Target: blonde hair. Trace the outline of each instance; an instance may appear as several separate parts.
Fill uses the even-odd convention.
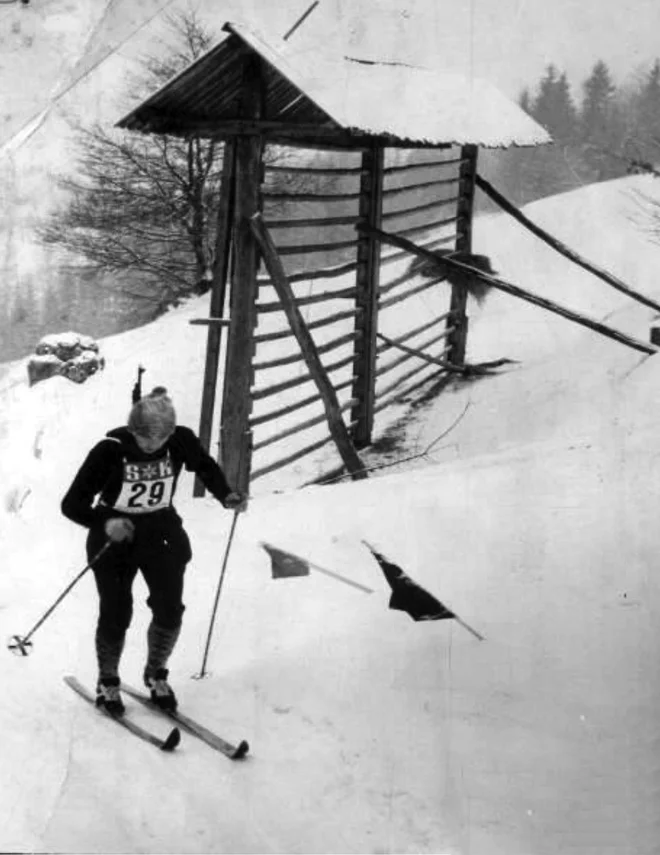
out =
[[[166,437],[173,433],[176,423],[176,414],[171,400],[165,387],[157,386],[147,395],[134,404],[129,414],[127,424],[129,430],[135,435],[152,439]]]

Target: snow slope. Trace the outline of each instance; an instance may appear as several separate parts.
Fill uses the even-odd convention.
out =
[[[181,485],[178,501],[196,550],[188,572],[184,632],[171,671],[183,707],[227,737],[250,739],[253,754],[242,765],[232,764],[186,736],[175,757],[162,755],[98,717],[63,686],[61,676],[69,671],[92,683],[95,590],[86,577],[35,636],[34,654],[26,660],[4,655],[0,725],[5,736],[0,784],[0,850],[76,852],[417,852],[486,855],[658,853],[660,762],[658,655],[657,508],[660,490],[659,402],[660,363],[502,294],[492,294],[482,309],[471,307],[470,359],[519,359],[509,372],[452,388],[406,417],[401,458],[423,451],[464,414],[427,457],[377,472],[367,481],[301,489],[284,475],[260,487],[237,525],[210,655],[208,680],[196,681],[231,516],[210,499],[191,499],[189,478]],[[149,326],[103,341],[108,368],[81,387],[54,379],[29,390],[22,381],[23,364],[8,368],[0,382],[0,542],[0,623],[5,633],[26,632],[82,565],[84,533],[59,516],[58,502],[88,447],[108,428],[124,420],[137,361],[149,364],[148,386],[163,382],[172,390],[182,422],[196,425],[204,338],[186,322],[207,308],[196,301]],[[583,189],[529,205],[528,215],[631,284],[660,299],[655,275],[660,249],[647,241],[633,214],[638,190],[659,194],[652,181],[636,178]],[[491,255],[501,275],[647,339],[653,313],[577,270],[501,216],[478,221],[475,246]],[[387,608],[389,591],[363,540],[375,545],[486,637],[481,643],[454,621],[419,623]],[[368,594],[313,571],[308,578],[272,581],[263,539],[374,589]],[[136,582],[136,613],[122,670],[127,680],[139,680],[148,615],[142,581]],[[167,727],[132,706],[130,714],[165,733]]]

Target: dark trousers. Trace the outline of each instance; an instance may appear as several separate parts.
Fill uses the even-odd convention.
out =
[[[147,665],[152,672],[165,666],[178,637],[185,607],[182,600],[185,568],[191,557],[190,543],[178,516],[154,515],[151,519],[146,516],[135,520],[136,529],[133,541],[115,544],[103,554],[93,568],[99,597],[99,613],[96,635],[97,656],[100,677],[116,677],[127,630],[131,622],[133,611],[132,586],[138,571],[142,572],[149,591],[147,603],[152,612],[152,620],[148,636],[149,648]],[[92,529],[88,537],[87,552],[89,559],[99,550],[105,540],[103,529]]]

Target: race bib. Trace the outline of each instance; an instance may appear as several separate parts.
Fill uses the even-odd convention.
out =
[[[123,481],[120,493],[114,505],[116,509],[129,514],[138,514],[151,513],[169,507],[171,503],[174,484],[174,472],[169,453],[160,460],[148,462],[124,462],[123,469]]]

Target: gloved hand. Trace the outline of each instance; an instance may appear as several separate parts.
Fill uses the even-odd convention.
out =
[[[124,517],[109,518],[105,523],[104,528],[105,532],[109,540],[115,543],[127,541],[132,541],[134,535],[135,527],[132,521]]]
[[[247,497],[237,492],[233,491],[226,496],[222,502],[224,508],[232,510],[243,511],[246,509],[247,503]]]

